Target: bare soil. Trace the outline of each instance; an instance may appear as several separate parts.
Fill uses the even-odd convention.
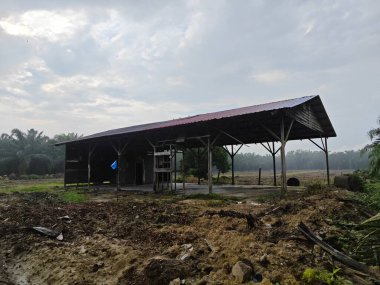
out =
[[[340,275],[355,284],[374,284],[373,278],[354,271],[336,261],[304,237],[296,227],[302,221],[323,238],[338,249],[343,250],[339,240],[348,231],[343,222],[357,223],[367,218],[369,214],[344,190],[333,190],[324,193],[282,201],[276,204],[260,203],[252,201],[230,202],[211,207],[209,201],[198,200],[160,199],[154,195],[128,195],[107,201],[92,201],[74,204],[60,202],[54,193],[22,193],[4,194],[0,196],[0,284],[168,284],[170,275],[180,273],[187,284],[238,284],[231,272],[233,265],[240,260],[252,263],[256,276],[263,276],[262,284],[302,284],[302,273],[308,267],[331,270],[337,266],[341,268]],[[248,228],[246,220],[234,217],[222,217],[218,215],[208,215],[207,211],[219,211],[223,209],[245,213],[258,217],[254,228]],[[34,225],[62,231],[64,237],[62,241],[42,235],[33,230]],[[69,216],[71,223],[59,217]]]

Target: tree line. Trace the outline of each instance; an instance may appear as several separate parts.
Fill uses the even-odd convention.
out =
[[[55,147],[53,144],[78,138],[78,134],[72,133],[55,135],[53,139],[34,129],[30,129],[24,132],[18,129],[13,129],[10,134],[4,133],[0,135],[0,175],[8,175],[13,174],[19,176],[19,175],[32,174],[40,175],[58,173],[62,173],[64,170],[64,147]]]
[[[12,173],[18,176],[25,174],[35,174],[40,175],[58,173],[64,172],[64,147],[56,147],[54,144],[75,139],[79,137],[77,133],[60,134],[56,135],[51,138],[34,129],[30,129],[24,132],[18,129],[13,129],[9,134],[3,133],[0,137],[0,175],[8,175]],[[323,152],[315,151],[296,150],[287,153],[287,168],[293,170],[302,170],[325,169],[325,157]],[[368,153],[350,150],[350,151],[329,153],[330,169],[366,169],[368,166]],[[272,157],[269,155],[261,155],[254,153],[240,153],[235,156],[235,171],[255,171],[259,169],[268,170],[272,170]],[[204,151],[201,151],[202,155],[198,161],[195,151],[186,151],[185,160],[186,169],[195,172],[199,161],[201,176],[205,176],[207,172],[207,156]],[[213,150],[213,165],[222,173],[229,171],[231,162],[229,157],[223,149],[220,147]],[[280,159],[277,155],[276,160],[277,165],[280,166]]]
[[[325,169],[326,165],[325,154],[321,151],[316,151],[299,150],[295,151],[291,151],[286,154],[286,159],[287,169],[292,170],[312,170]],[[347,169],[367,169],[368,165],[368,154],[359,150],[348,150],[350,151],[338,152],[333,152],[329,153],[329,161],[330,169],[338,170]],[[235,157],[235,171],[256,171],[260,168],[263,170],[269,170],[273,169],[273,161],[271,155],[261,155],[253,153],[238,153]],[[278,154],[276,157],[276,163],[277,167],[280,166],[280,158]]]

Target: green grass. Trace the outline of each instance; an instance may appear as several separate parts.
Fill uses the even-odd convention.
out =
[[[363,201],[365,203],[371,208],[377,211],[380,211],[380,181],[376,179],[376,181],[367,182],[366,181],[364,189],[365,187],[364,193],[358,193],[359,199]]]
[[[36,182],[34,183],[17,184],[15,183],[1,183],[0,186],[0,193],[6,193],[25,192],[50,192],[57,188],[61,187],[64,185],[60,182],[39,182],[41,183]]]
[[[87,200],[87,196],[83,193],[81,193],[74,191],[68,191],[66,192],[60,192],[59,194],[59,198],[63,201],[69,203],[81,203],[86,201]]]

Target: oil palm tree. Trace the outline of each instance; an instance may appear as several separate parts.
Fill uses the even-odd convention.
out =
[[[30,129],[25,133],[18,129],[13,129],[10,134],[2,134],[0,138],[0,163],[1,163],[13,166],[11,168],[12,172],[16,172],[18,174],[23,174],[27,173],[29,166],[30,160],[35,156],[43,157],[46,158],[49,151],[48,146],[49,138],[42,133],[34,129]]]
[[[368,134],[372,142],[366,146],[365,146],[364,150],[369,152],[369,166],[370,174],[374,176],[379,176],[380,174],[380,127],[372,129],[368,132]],[[379,116],[378,123],[380,126],[380,118]]]

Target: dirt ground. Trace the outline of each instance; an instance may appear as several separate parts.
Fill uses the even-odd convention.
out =
[[[348,191],[334,189],[320,194],[295,197],[276,203],[248,200],[237,201],[185,199],[170,196],[160,197],[154,194],[135,195],[131,194],[119,195],[117,199],[98,199],[98,195],[89,194],[89,201],[81,203],[64,203],[58,199],[54,192],[0,194],[0,284],[168,284],[170,280],[180,277],[182,284],[239,284],[230,271],[235,263],[240,260],[253,266],[254,272],[252,280],[247,283],[273,284],[302,284],[302,274],[307,267],[324,268],[330,271],[340,266],[340,275],[354,284],[376,284],[373,278],[342,265],[305,238],[296,226],[302,221],[321,237],[339,250],[343,250],[338,239],[345,235],[346,227],[340,224],[359,223],[371,215],[353,199]],[[255,219],[254,228],[248,228],[246,219],[211,214],[221,210],[228,210],[246,214],[250,213]],[[43,226],[64,234],[62,241],[42,235],[31,228],[36,226]]]

